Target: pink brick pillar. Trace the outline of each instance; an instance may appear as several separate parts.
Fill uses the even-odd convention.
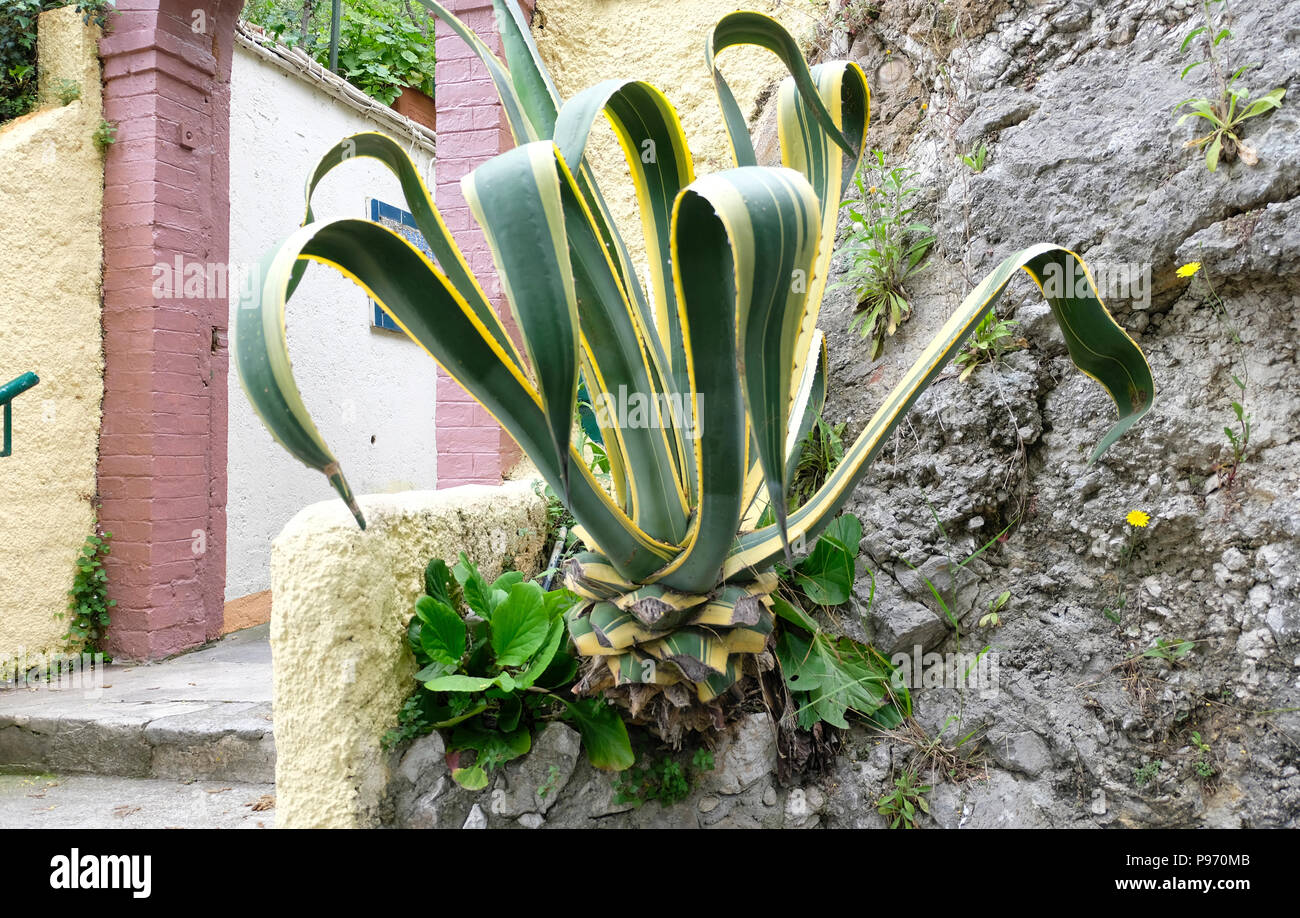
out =
[[[213,283],[154,296],[155,265],[225,266],[229,256],[228,134],[232,28],[244,0],[119,0],[109,33],[102,41],[105,118],[117,125],[116,139],[106,156],[103,222],[105,387],[99,463],[100,521],[114,536],[107,567],[110,596],[117,601],[107,645],[115,655],[136,659],[157,659],[214,638],[221,633],[225,573],[228,299]]]
[[[462,40],[439,20],[436,29],[436,99],[438,132],[435,199],[444,219],[485,290],[516,339],[518,335],[502,295],[486,240],[472,217],[460,189],[460,178],[493,156],[514,146],[498,97],[486,70]],[[517,445],[453,379],[439,371],[435,421],[437,434],[438,488],[468,484],[499,484],[503,475],[521,456]],[[500,55],[501,45],[490,0],[445,0],[444,4]],[[521,4],[531,16],[533,0]]]

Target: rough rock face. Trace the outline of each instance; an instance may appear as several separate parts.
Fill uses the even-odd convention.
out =
[[[1295,826],[1300,820],[1300,378],[1297,366],[1300,296],[1300,0],[1234,4],[1232,60],[1260,64],[1243,79],[1254,90],[1288,87],[1284,108],[1244,126],[1259,164],[1231,162],[1212,175],[1171,115],[1172,106],[1208,86],[1198,72],[1181,83],[1179,43],[1198,23],[1199,5],[1186,0],[963,3],[890,2],[852,45],[874,92],[871,143],[918,172],[924,213],[939,235],[931,265],[912,286],[914,314],[873,365],[849,325],[850,292],[828,296],[820,321],[829,338],[833,384],[826,414],[854,435],[967,291],[1002,258],[1035,241],[1060,243],[1084,255],[1095,275],[1138,281],[1101,292],[1111,310],[1149,355],[1158,388],[1154,410],[1092,467],[1085,460],[1115,416],[1104,391],[1074,369],[1039,293],[1026,278],[1009,287],[999,312],[1017,320],[1029,346],[961,382],[954,375],[929,389],[849,505],[865,522],[860,584],[876,574],[874,602],[864,588],[842,625],[886,652],[987,653],[996,660],[993,689],[914,688],[915,718],[928,734],[977,757],[927,771],[916,743],[852,731],[831,777],[786,790],[755,764],[766,753],[766,718],[753,718],[720,740],[717,769],[675,808],[615,806],[609,777],[558,751],[528,774],[559,772],[557,797],[541,803],[503,778],[483,795],[465,794],[439,773],[398,801],[399,823],[452,826],[485,818],[488,825],[885,826],[875,804],[905,767],[917,768],[932,790],[930,825],[953,827],[1042,826]],[[1243,340],[1253,429],[1248,457],[1230,485],[1224,479],[1238,349],[1206,296],[1208,274]],[[983,141],[989,148],[987,167],[976,175],[957,158]],[[1194,642],[1180,660],[1141,655],[1161,642]],[[1010,592],[999,627],[978,625],[992,598]],[[960,635],[932,598],[927,577],[960,622]],[[1195,279],[1177,277],[1177,266],[1198,259],[1205,267]],[[1134,508],[1152,515],[1146,530],[1124,525]],[[967,565],[958,564],[1011,526],[1005,537]]]
[[[916,282],[913,317],[873,366],[848,326],[850,293],[828,300],[820,323],[829,334],[834,384],[827,414],[857,430],[966,291],[1001,259],[1032,242],[1053,241],[1081,253],[1098,279],[1149,270],[1149,281],[1101,291],[1110,309],[1149,355],[1159,391],[1153,412],[1091,468],[1085,459],[1115,415],[1103,391],[1074,369],[1039,293],[1027,280],[1010,287],[999,312],[1017,319],[1030,346],[963,382],[949,378],[931,387],[857,492],[850,507],[864,519],[864,556],[877,575],[876,606],[862,617],[865,633],[888,652],[903,638],[942,650],[998,654],[998,693],[925,688],[914,692],[918,721],[951,744],[978,727],[983,737],[981,779],[954,785],[937,776],[932,808],[940,825],[1295,825],[1300,814],[1300,714],[1274,711],[1300,706],[1300,476],[1296,339],[1300,280],[1300,2],[1234,4],[1232,65],[1259,62],[1242,80],[1258,91],[1287,86],[1285,107],[1244,127],[1260,163],[1233,162],[1212,175],[1185,142],[1198,135],[1169,116],[1174,105],[1208,85],[1197,71],[1181,83],[1178,44],[1199,22],[1199,3],[1075,2],[1001,4],[994,21],[936,20],[930,2],[892,3],[852,48],[871,80],[877,117],[870,140],[915,168],[938,239],[934,263]],[[878,824],[879,816],[859,810],[859,797],[879,795],[908,748],[863,740],[840,766],[829,824]],[[1241,334],[1249,383],[1245,402],[1254,419],[1249,456],[1230,487],[1223,482],[1238,352],[1205,293],[1207,273]],[[940,585],[961,623],[961,637],[938,615],[926,621],[915,606],[937,606],[902,557],[937,579],[1016,520],[1009,537],[957,572],[969,581]],[[1131,659],[1162,640],[1196,642],[1183,660]],[[908,88],[930,87],[902,100],[877,76],[907,60]],[[1012,592],[999,628],[977,626],[989,602],[1005,589]],[[988,166],[976,175],[957,158],[981,142],[988,144]],[[962,37],[937,67],[935,30]],[[1131,508],[1152,514],[1146,530],[1125,527]],[[887,116],[911,118],[924,102],[924,115],[901,135]],[[1175,269],[1190,260],[1204,263],[1201,277],[1179,278]],[[1162,763],[1140,787],[1134,772],[1149,762]],[[1217,773],[1203,782],[1195,768],[1204,759]],[[1193,730],[1212,748],[1207,756],[1193,745]]]

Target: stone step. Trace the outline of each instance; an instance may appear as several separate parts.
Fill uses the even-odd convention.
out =
[[[32,773],[91,774],[138,778],[266,783],[274,781],[275,753],[271,706],[271,661],[265,626],[235,634],[204,649],[157,664],[110,664],[80,675],[72,685],[0,688],[0,769]]]
[[[187,783],[174,780],[97,775],[42,775],[0,774],[0,828],[274,828],[274,785],[262,783],[197,781]]]

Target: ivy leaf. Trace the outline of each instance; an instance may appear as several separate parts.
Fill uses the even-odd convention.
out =
[[[862,716],[871,716],[890,703],[888,689],[893,671],[867,649],[848,638],[833,639],[821,632],[808,641],[787,630],[777,641],[777,654],[788,689],[799,694],[799,723],[807,729],[819,719],[841,728],[847,727],[846,713],[849,709]]]
[[[543,590],[532,582],[520,582],[512,587],[507,598],[493,613],[491,621],[491,644],[498,667],[522,666],[540,649],[550,630],[550,622],[546,613]]]
[[[459,662],[464,653],[466,645],[466,630],[464,622],[448,605],[430,595],[418,598],[415,607],[417,615],[421,621],[420,639],[422,651],[433,661],[453,665]]]
[[[817,622],[813,619],[801,608],[796,604],[790,602],[773,593],[772,598],[773,603],[772,610],[781,619],[815,634],[821,630]]]
[[[636,762],[625,725],[616,709],[600,698],[564,702],[581,736],[589,762],[598,769],[620,771],[629,768]]]

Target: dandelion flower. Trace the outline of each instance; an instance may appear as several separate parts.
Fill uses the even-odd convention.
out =
[[[1201,270],[1202,264],[1198,261],[1194,261],[1183,265],[1177,269],[1177,276],[1186,278],[1191,277]]]
[[[1126,523],[1136,528],[1146,528],[1150,520],[1149,514],[1140,510],[1131,510],[1126,517]]]
[[[928,103],[922,103],[921,106],[921,110],[924,110],[923,111],[928,109]]]
[[[878,190],[876,186],[871,186],[869,189],[869,193],[874,195],[875,194],[876,194]]]

